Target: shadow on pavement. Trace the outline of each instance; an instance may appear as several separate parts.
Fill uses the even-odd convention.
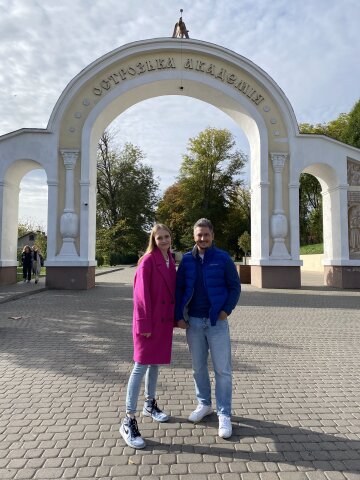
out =
[[[231,438],[227,440],[217,439],[220,443],[201,444],[203,437],[198,437],[199,443],[195,445],[185,444],[166,444],[158,443],[152,439],[146,439],[147,445],[146,449],[156,453],[181,453],[213,455],[218,456],[223,460],[227,458],[247,462],[263,462],[281,463],[310,470],[312,469],[342,471],[360,473],[360,441],[350,440],[340,436],[322,433],[299,427],[293,427],[274,422],[232,416],[233,434]],[[213,432],[208,435],[214,435],[217,428],[217,416],[213,414],[200,424],[204,427],[210,427]],[[170,420],[180,423],[183,428],[195,428],[192,424],[179,416]],[[258,447],[259,451],[250,451],[249,443]],[[269,451],[269,446],[274,448],[274,451]]]
[[[127,372],[132,362],[132,286],[118,283],[98,283],[94,289],[86,291],[46,291],[34,297],[28,297],[1,305],[1,317],[7,318],[0,323],[0,347],[2,351],[11,354],[18,364],[27,368],[42,369],[45,365],[47,370],[97,381],[101,383],[108,380],[117,382],[123,380],[119,372],[119,365],[127,363]],[[172,364],[167,369],[180,362],[182,368],[192,369],[184,332],[174,329]],[[279,302],[279,297],[272,293],[243,292],[239,305],[265,304],[270,297],[272,303]],[[234,371],[260,373],[259,367],[234,356],[233,361]],[[299,348],[279,343],[259,342],[257,346],[274,347],[284,349],[294,349]],[[251,343],[233,338],[232,343],[234,353],[239,345]],[[47,299],[51,302],[48,306]]]
[[[354,291],[355,294],[347,294],[343,291],[335,290],[328,291],[324,294],[317,293],[314,288],[310,288],[315,293],[301,293],[302,290],[272,291],[248,289],[242,292],[237,306],[275,307],[294,308],[313,308],[346,309],[360,309],[360,291]]]

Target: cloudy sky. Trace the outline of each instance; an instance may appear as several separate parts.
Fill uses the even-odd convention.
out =
[[[283,90],[293,107],[298,122],[320,123],[335,119],[341,112],[349,112],[360,96],[359,28],[360,4],[358,0],[199,0],[152,0],[60,0],[0,0],[0,135],[25,127],[45,128],[54,105],[67,84],[86,66],[108,52],[127,43],[148,38],[170,37],[181,8],[191,38],[212,42],[228,48],[251,60],[269,74]],[[239,147],[247,154],[248,148],[246,139],[237,125],[223,113],[208,105],[190,98],[172,96],[151,99],[134,106],[119,117],[112,126],[118,132],[119,144],[129,141],[139,146],[147,156],[147,162],[152,165],[163,189],[173,183],[189,139],[208,126],[231,129]],[[46,228],[47,189],[45,175],[38,170],[26,175],[21,184],[19,220],[29,220]]]

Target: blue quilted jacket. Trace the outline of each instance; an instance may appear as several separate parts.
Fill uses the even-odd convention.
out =
[[[239,299],[241,288],[239,276],[236,270],[234,263],[228,253],[213,246],[205,251],[203,263],[203,269],[205,286],[211,305],[209,315],[211,325],[215,325],[217,321],[220,311],[223,310],[229,315],[235,307]],[[177,321],[183,319],[188,320],[188,307],[194,292],[194,288],[196,277],[196,257],[197,247],[195,246],[193,250],[184,255],[178,269],[176,287],[176,308],[175,313]]]

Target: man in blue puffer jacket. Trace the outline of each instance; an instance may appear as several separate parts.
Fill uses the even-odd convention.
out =
[[[241,289],[239,277],[234,263],[228,253],[215,247],[213,243],[214,235],[212,223],[208,219],[202,218],[194,224],[194,235],[195,245],[193,250],[185,254],[179,266],[177,276],[176,299],[176,319],[180,328],[186,329],[187,340],[192,360],[193,373],[198,406],[189,416],[189,421],[198,422],[213,411],[211,404],[211,388],[207,362],[209,349],[214,368],[215,376],[215,393],[219,423],[219,437],[228,438],[232,435],[231,414],[232,387],[231,350],[228,318],[238,301]]]

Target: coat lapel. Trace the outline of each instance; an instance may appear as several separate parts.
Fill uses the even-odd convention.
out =
[[[157,269],[163,278],[168,289],[172,297],[174,296],[174,291],[176,274],[175,263],[170,253],[169,258],[170,263],[169,268],[167,266],[163,256],[160,250],[156,248],[153,252],[154,257]]]

